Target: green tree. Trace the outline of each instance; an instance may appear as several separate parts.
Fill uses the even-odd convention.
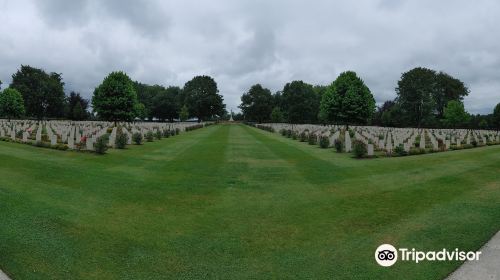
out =
[[[463,101],[463,98],[469,94],[469,90],[462,81],[453,77],[448,74],[443,72],[439,72],[436,76],[436,90],[432,93],[434,93],[433,98],[436,105],[437,117],[440,119],[444,117],[444,111],[449,101]]]
[[[492,116],[492,126],[498,130],[500,130],[500,103],[498,103],[495,107]]]
[[[217,84],[214,79],[208,76],[196,76],[185,84],[183,91],[185,98],[185,102],[191,115],[197,117],[200,122],[204,120],[212,118],[215,116],[221,116],[224,114],[225,104],[223,104],[223,96],[218,94]]]
[[[151,115],[156,118],[160,120],[164,120],[168,119],[168,120],[172,121],[179,116],[180,107],[179,100],[181,93],[181,89],[178,87],[169,87],[157,93],[153,99],[153,103]]]
[[[268,121],[270,117],[273,107],[272,108],[273,97],[270,90],[266,88],[263,88],[260,84],[256,84],[251,87],[249,91],[241,96],[241,103],[239,107],[242,111],[244,115],[246,120],[252,121],[256,121],[260,123],[264,121]]]
[[[179,115],[179,117],[181,121],[186,121],[189,117],[189,113],[188,108],[185,104],[181,109]]]
[[[135,116],[134,117],[139,119],[141,120],[145,120],[147,117],[147,111],[145,106],[143,103],[137,102],[135,105],[135,110],[134,108],[135,114]]]
[[[75,106],[73,108],[71,118],[72,120],[76,120],[79,121],[87,119],[88,114],[81,102],[77,102]]]
[[[284,122],[284,117],[283,113],[279,107],[275,107],[272,111],[271,113],[271,117],[270,117],[272,122],[275,123],[280,123]]]
[[[26,113],[29,117],[34,117],[41,119],[48,117],[56,118],[64,116],[64,104],[65,98],[64,89],[64,85],[61,74],[55,73],[46,73],[45,71],[29,66],[22,65],[20,69],[12,76],[12,82],[10,87],[16,89],[22,94],[25,105]]]
[[[403,73],[396,89],[397,96],[396,100],[402,111],[406,117],[410,125],[420,127],[424,124],[428,124],[433,117],[432,113],[435,107],[434,97],[436,94],[436,75],[435,71],[425,68],[417,67],[405,73]]]
[[[369,89],[354,71],[348,71],[347,72],[341,73],[337,79],[330,85],[324,94],[321,102],[320,115],[322,119],[332,122],[348,124],[365,124],[371,119],[375,109],[375,101]]]
[[[88,114],[87,110],[89,106],[89,102],[88,100],[83,98],[80,94],[75,92],[71,92],[66,98],[66,118],[73,120],[82,121],[80,120],[85,120],[88,118]]]
[[[313,88],[313,86],[302,81],[295,81],[286,84],[283,90],[281,97],[282,107],[288,121],[292,123],[312,123],[316,122],[319,109],[319,100],[317,95]]]
[[[24,102],[22,96],[16,89],[11,88],[7,88],[0,93],[0,116],[8,118],[9,120],[12,118],[20,118],[25,113]]]
[[[95,90],[92,99],[92,104],[95,111],[101,119],[108,121],[132,121],[136,115],[138,107],[137,106],[137,96],[131,80],[125,73],[120,71],[121,72],[111,72]]]
[[[459,101],[454,100],[450,100],[444,110],[444,117],[443,122],[446,126],[454,128],[462,126],[464,126],[467,122],[469,118],[469,114],[465,111],[463,103]]]

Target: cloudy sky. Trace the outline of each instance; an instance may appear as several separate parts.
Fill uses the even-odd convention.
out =
[[[0,0],[0,79],[6,84],[10,83],[11,76],[23,63],[63,74],[67,91],[76,90],[88,98],[107,73],[116,70],[126,71],[134,80],[154,84],[182,86],[195,75],[206,74],[214,77],[229,109],[236,110],[241,96],[252,84],[260,83],[274,91],[282,89],[286,82],[299,79],[314,84],[329,84],[340,72],[353,69],[363,78],[379,103],[395,97],[394,89],[401,73],[419,65],[444,71],[464,81],[472,91],[465,101],[466,109],[473,113],[489,113],[500,99],[500,1],[492,0],[407,0],[360,0],[356,1],[310,0],[197,0],[162,1],[146,0]]]

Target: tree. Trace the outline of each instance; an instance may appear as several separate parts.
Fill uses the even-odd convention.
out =
[[[92,98],[92,104],[95,111],[101,119],[109,121],[129,121],[133,120],[137,112],[137,96],[131,80],[125,73],[120,71],[121,72],[113,72],[108,75],[98,87],[94,90],[94,94]]]
[[[135,113],[134,117],[139,119],[141,120],[145,120],[147,117],[147,111],[145,106],[143,103],[137,102],[134,107],[134,111]]]
[[[76,120],[78,121],[87,119],[88,115],[87,112],[81,102],[77,102],[72,111],[71,118],[72,120]]]
[[[347,72],[341,73],[337,79],[330,85],[324,94],[321,102],[320,115],[322,119],[332,122],[347,124],[365,124],[371,119],[375,109],[375,101],[369,89],[354,71],[348,71]]]
[[[26,114],[31,117],[35,117],[41,119],[48,117],[56,118],[57,117],[62,117],[64,113],[64,102],[65,98],[64,91],[64,85],[61,74],[55,73],[47,73],[40,69],[22,65],[20,70],[17,71],[12,77],[12,82],[10,87],[16,89],[22,94],[25,104]]]
[[[266,88],[264,88],[259,84],[257,84],[252,86],[248,92],[243,94],[241,98],[242,102],[239,107],[242,111],[245,116],[246,120],[256,121],[260,123],[269,120],[273,107],[272,108],[273,97],[270,90]]]
[[[468,96],[469,90],[462,81],[451,76],[443,72],[439,72],[436,76],[436,89],[434,92],[433,98],[436,105],[437,117],[440,119],[444,117],[444,111],[449,101],[463,101],[464,96]]]
[[[198,121],[200,121],[212,118],[217,115],[222,116],[224,112],[225,106],[222,95],[218,94],[217,85],[213,78],[206,76],[196,76],[185,84],[183,91],[185,95],[185,105],[187,105],[190,114],[198,118]]]
[[[500,103],[498,103],[495,107],[493,112],[492,121],[493,126],[498,130],[500,130]]]
[[[283,106],[283,110],[289,122],[294,123],[312,123],[316,122],[319,109],[319,100],[317,95],[313,89],[312,85],[306,83],[302,81],[295,81],[286,84],[281,97]]]
[[[270,117],[272,122],[275,123],[280,123],[284,122],[284,117],[283,113],[279,107],[275,107],[272,111]]]
[[[9,120],[12,118],[19,118],[25,113],[24,102],[22,96],[16,89],[11,88],[7,88],[0,93],[0,116],[8,118]]]
[[[427,124],[431,122],[433,109],[435,108],[435,103],[433,98],[436,94],[436,75],[435,71],[425,68],[417,67],[405,73],[403,73],[396,89],[397,96],[396,101],[407,118],[409,122],[409,125],[416,126],[420,128],[422,124]]]
[[[153,99],[153,103],[151,115],[159,120],[163,120],[167,119],[172,121],[179,116],[180,107],[179,100],[181,93],[181,89],[178,87],[169,87],[162,90],[157,93]]]
[[[444,110],[444,117],[443,122],[446,126],[454,128],[465,125],[467,122],[469,118],[469,114],[465,111],[463,103],[459,101],[454,100],[450,100]]]
[[[66,118],[79,121],[84,120],[88,118],[88,115],[87,110],[89,105],[89,101],[88,100],[83,98],[80,94],[75,92],[71,92],[66,98]]]
[[[184,105],[181,109],[180,114],[179,112],[179,117],[181,121],[186,121],[189,117],[189,113],[188,109],[186,105]]]

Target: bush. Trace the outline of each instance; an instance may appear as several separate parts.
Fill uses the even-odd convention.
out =
[[[159,129],[155,134],[155,137],[159,140],[163,139],[162,138],[162,133]]]
[[[180,133],[180,129],[179,128],[175,128],[175,135],[179,135]]]
[[[292,132],[292,130],[288,129],[286,132],[286,137],[291,138]]]
[[[281,129],[280,132],[280,133],[282,136],[286,136],[287,131],[285,129]]]
[[[154,135],[152,131],[148,131],[145,136],[145,138],[147,141],[148,142],[153,142],[154,140]]]
[[[294,140],[297,140],[298,136],[296,131],[293,131],[292,133],[292,137],[290,137]]]
[[[124,133],[118,133],[116,136],[115,143],[115,147],[118,149],[124,149],[126,147],[128,140],[128,135]]]
[[[317,141],[317,138],[315,134],[311,133],[309,133],[308,138],[308,144],[311,145],[315,145]]]
[[[477,147],[478,145],[477,141],[476,140],[472,140],[474,141],[471,141],[471,143],[473,147]]]
[[[137,132],[133,134],[132,138],[133,142],[137,145],[141,145],[143,140],[143,137],[141,133]]]
[[[320,137],[319,146],[324,149],[329,147],[330,143],[329,138],[326,136],[322,136]]]
[[[337,138],[336,140],[335,138],[334,144],[335,148],[338,153],[341,153],[342,151],[342,142],[341,140]]]
[[[466,144],[464,145],[463,146],[464,149],[469,149],[475,147],[471,144]]]
[[[107,134],[98,138],[94,144],[94,148],[96,153],[99,154],[105,154],[108,148],[107,144],[108,142],[108,138]]]
[[[362,142],[358,140],[355,140],[353,144],[353,152],[356,158],[361,158],[367,155],[367,148],[365,144]]]
[[[404,149],[403,145],[401,144],[397,146],[394,149],[394,153],[395,153],[400,156],[406,156],[407,154],[407,153]]]
[[[305,131],[304,131],[300,133],[299,138],[300,142],[306,142],[307,140],[307,135]]]
[[[427,150],[416,147],[413,147],[411,148],[410,149],[409,155],[410,153],[410,155],[414,155],[425,154]]]
[[[166,129],[167,130],[163,130],[163,135],[165,138],[169,138],[170,136],[170,131]]]

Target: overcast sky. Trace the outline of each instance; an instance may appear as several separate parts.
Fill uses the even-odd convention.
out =
[[[229,109],[237,110],[241,95],[253,84],[260,83],[274,92],[283,88],[285,83],[294,80],[303,80],[312,84],[329,84],[343,71],[354,70],[362,77],[379,103],[395,97],[394,88],[402,73],[418,65],[444,71],[462,80],[469,86],[471,93],[465,100],[466,109],[472,113],[491,113],[494,105],[500,101],[500,1],[492,0],[413,0],[320,1],[262,0],[235,1],[231,0],[166,1],[140,0],[0,0],[0,79],[6,84],[10,83],[11,76],[23,63],[52,72],[62,73],[66,91],[75,90],[90,98],[94,89],[110,71],[123,70],[134,79],[145,83],[182,86],[195,75],[205,74],[214,77]]]

